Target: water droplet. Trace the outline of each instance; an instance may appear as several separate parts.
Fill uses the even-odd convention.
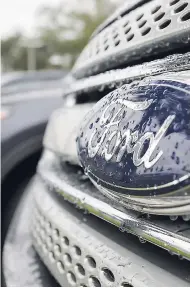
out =
[[[171,215],[170,218],[170,220],[175,221],[178,219],[178,216],[174,215]]]
[[[181,162],[180,161],[179,157],[176,157],[176,163],[177,165]]]
[[[183,260],[185,258],[181,255],[178,255],[179,260]]]
[[[82,204],[86,203],[85,202],[85,196],[81,201]]]
[[[175,173],[173,176],[173,180],[176,180],[177,176]]]
[[[145,242],[146,244],[146,241],[143,237],[139,237],[139,241],[144,244]]]
[[[125,224],[126,223],[122,223],[120,227],[119,226],[119,230],[122,232],[125,232],[126,229]]]
[[[88,168],[86,166],[84,170],[85,175],[89,176],[88,175]]]
[[[176,108],[177,108],[178,111],[181,111],[182,109],[181,104],[178,104]]]
[[[181,130],[182,126],[180,123],[175,123],[173,127],[174,131],[176,131],[176,132]]]
[[[124,111],[122,115],[122,118],[125,118],[126,114],[126,111]]]
[[[184,221],[189,221],[190,219],[190,215],[183,215],[182,217]]]
[[[98,144],[101,140],[101,137],[99,137],[97,141]]]
[[[175,152],[172,152],[172,154],[171,159],[175,159]]]
[[[93,125],[93,123],[91,123],[89,127],[89,129],[92,129]]]

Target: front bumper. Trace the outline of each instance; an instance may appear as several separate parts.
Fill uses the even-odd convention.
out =
[[[186,222],[179,218],[178,221],[171,221],[168,217],[144,215],[142,213],[129,210],[109,199],[100,193],[98,191],[85,176],[80,174],[80,168],[73,169],[73,167],[66,164],[63,167],[58,156],[46,149],[38,166],[38,172],[45,185],[54,193],[59,193],[66,200],[77,206],[77,208],[82,209],[87,213],[89,213],[110,223],[120,229],[121,231],[130,233],[139,237],[140,241],[143,242],[148,241],[168,251],[172,254],[175,254],[182,258],[190,260],[190,230],[188,221]]]
[[[86,198],[83,203],[79,197],[80,192],[62,179],[65,199],[73,202],[72,188],[76,191],[75,205],[79,208],[85,207],[85,210],[80,210],[75,207],[63,199],[63,197],[50,189],[50,183],[44,182],[40,176],[36,176],[35,180],[30,188],[30,192],[34,196],[31,228],[33,243],[42,260],[56,279],[61,285],[65,286],[65,278],[68,282],[68,285],[75,286],[125,286],[129,287],[134,286],[189,286],[189,273],[188,268],[189,262],[185,260],[181,261],[178,258],[155,246],[147,243],[140,243],[139,239],[130,234],[122,233],[119,229],[92,215],[88,214],[89,211],[85,205],[86,201],[90,196],[86,195]],[[109,204],[105,204],[104,216],[108,211]],[[81,192],[86,190],[84,183],[83,188]],[[102,202],[94,199],[91,204],[97,201]],[[166,239],[171,236],[165,234]],[[57,185],[57,189],[61,192],[61,190]],[[90,213],[94,214],[92,208]],[[108,216],[106,221],[110,222]],[[136,226],[139,220],[136,219]],[[100,214],[99,218],[104,218]]]

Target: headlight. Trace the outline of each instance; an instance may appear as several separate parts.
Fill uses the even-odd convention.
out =
[[[81,121],[84,117],[87,112],[92,108],[93,104],[83,104],[81,105],[76,105],[72,107],[66,107],[56,110],[52,115],[47,126],[43,142],[44,147],[55,152],[57,154],[61,156],[64,160],[72,162],[78,165],[78,158],[76,148],[76,138],[78,133],[78,129]]]

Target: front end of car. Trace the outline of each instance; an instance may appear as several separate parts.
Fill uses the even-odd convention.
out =
[[[137,1],[124,6],[95,31],[71,72],[64,81],[64,105],[53,113],[47,126],[43,144],[43,153],[37,168],[37,173],[28,188],[25,206],[29,203],[32,243],[42,261],[56,280],[62,286],[124,286],[128,287],[145,286],[189,286],[190,280],[189,264],[190,258],[190,139],[190,54],[189,50],[190,40],[190,2],[182,0],[165,0]],[[8,255],[4,250],[4,264],[8,260]]]

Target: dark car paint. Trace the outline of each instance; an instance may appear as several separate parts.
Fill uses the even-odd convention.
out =
[[[1,92],[2,96],[10,96],[10,95],[15,93],[33,91],[38,90],[51,89],[55,89],[59,87],[61,88],[62,86],[62,80],[65,75],[66,75],[66,71],[60,70],[41,70],[37,71],[29,71],[15,72],[2,74],[1,88]],[[27,98],[27,93],[26,96]]]
[[[60,94],[60,97],[54,97],[52,92],[52,97],[44,98],[32,99],[28,101],[20,101],[12,103],[4,104],[9,110],[9,117],[1,121],[2,130],[1,135],[2,174],[2,179],[18,164],[24,159],[37,151],[41,149],[43,136],[48,119],[51,114],[53,110],[59,107],[63,104],[63,99]]]

